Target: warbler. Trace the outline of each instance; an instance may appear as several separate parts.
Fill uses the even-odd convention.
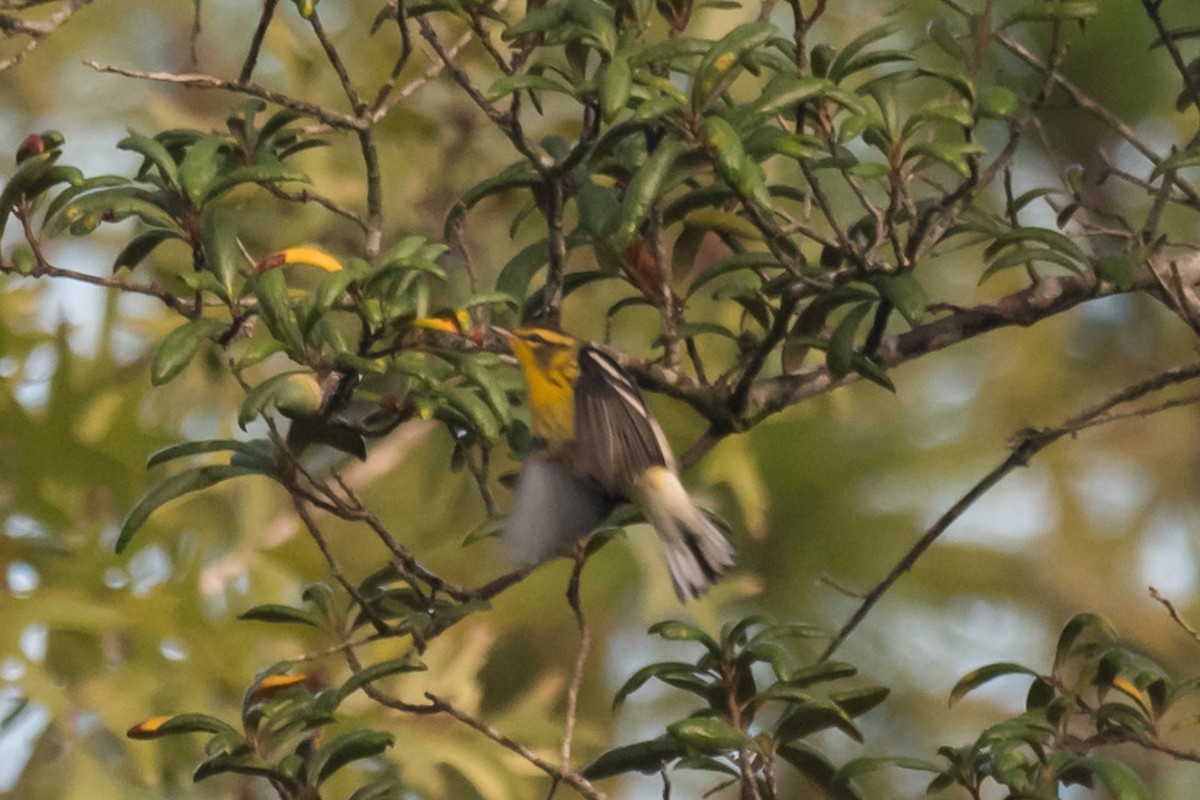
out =
[[[734,562],[734,549],[725,536],[695,505],[680,482],[677,464],[660,428],[648,410],[632,378],[615,360],[598,348],[551,328],[530,326],[506,332],[511,349],[523,371],[529,399],[534,451],[522,466],[512,510],[501,537],[513,557],[530,564],[560,553],[599,526],[619,504],[629,502],[639,508],[658,533],[676,595],[682,600],[700,597]]]

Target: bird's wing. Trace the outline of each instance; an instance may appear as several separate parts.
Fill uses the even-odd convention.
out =
[[[651,467],[662,466],[675,471],[674,460],[660,428],[650,414],[632,379],[613,359],[599,350],[585,345],[578,351],[579,373],[575,389],[575,465],[578,473],[592,478],[611,493],[627,497],[632,489],[632,480]]]
[[[517,563],[526,564],[539,563],[549,557],[563,553],[576,541],[592,531],[605,520],[615,505],[615,501],[592,481],[571,476],[560,466],[536,454],[525,460],[518,481],[512,510],[501,535],[503,546],[510,558]]]

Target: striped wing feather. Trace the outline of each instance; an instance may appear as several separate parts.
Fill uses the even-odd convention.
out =
[[[632,479],[651,467],[666,467],[673,472],[675,468],[673,457],[658,425],[650,415],[633,380],[615,361],[601,351],[585,345],[578,354],[579,374],[575,389],[575,411],[576,465],[579,473],[593,478],[610,493],[628,497],[633,489]]]

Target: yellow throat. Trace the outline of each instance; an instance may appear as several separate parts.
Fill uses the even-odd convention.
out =
[[[578,361],[579,341],[558,331],[537,327],[521,327],[509,333],[509,345],[523,371],[529,397],[533,436],[546,440],[550,445],[564,445],[574,440],[574,389],[578,374]]]

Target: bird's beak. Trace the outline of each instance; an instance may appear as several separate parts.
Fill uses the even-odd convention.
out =
[[[505,343],[511,351],[513,349],[513,345],[515,338],[512,330],[499,326],[493,324],[490,328],[491,332],[503,338]]]

